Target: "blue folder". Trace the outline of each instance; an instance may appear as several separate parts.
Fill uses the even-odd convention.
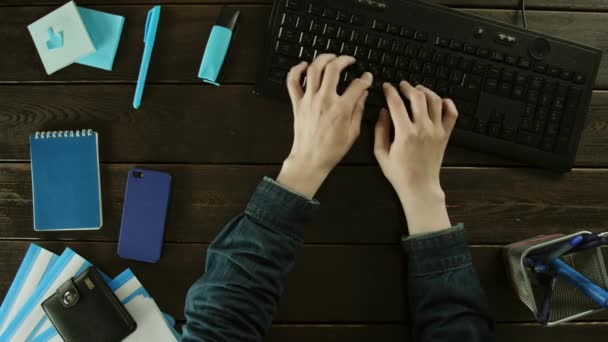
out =
[[[38,231],[61,230],[99,229],[102,225],[102,216],[97,133],[90,130],[74,131],[38,132],[30,137],[30,142],[34,220],[34,229]]]

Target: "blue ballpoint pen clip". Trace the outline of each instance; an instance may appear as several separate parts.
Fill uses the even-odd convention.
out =
[[[160,6],[155,6],[148,12],[144,32],[143,43],[144,41],[144,50],[136,87],[135,95],[133,101],[133,106],[136,110],[140,107],[146,80],[149,65],[156,36],[160,15]]]

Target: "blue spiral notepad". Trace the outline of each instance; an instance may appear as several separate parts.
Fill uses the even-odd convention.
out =
[[[34,230],[39,231],[100,229],[102,225],[102,214],[97,133],[90,130],[75,131],[38,132],[30,136],[30,143],[34,221]]]

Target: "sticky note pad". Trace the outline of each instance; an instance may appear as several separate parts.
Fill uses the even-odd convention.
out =
[[[121,16],[80,7],[78,8],[80,15],[96,49],[96,52],[78,60],[77,63],[111,71],[121,35],[125,18]]]
[[[82,20],[75,3],[71,1],[60,7],[28,26],[28,28],[46,71],[49,75],[73,63],[77,60],[94,52],[95,48]]]

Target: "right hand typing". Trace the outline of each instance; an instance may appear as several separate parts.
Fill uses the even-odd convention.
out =
[[[439,181],[440,170],[446,146],[458,115],[454,102],[448,99],[443,100],[431,90],[422,86],[413,87],[408,82],[402,81],[399,87],[402,94],[410,102],[411,116],[397,90],[391,84],[385,83],[383,87],[389,110],[382,109],[375,128],[375,141],[374,152],[384,174],[393,186],[401,201],[407,218],[410,234],[441,230],[451,226],[445,205],[445,197]],[[390,139],[391,125],[394,125],[394,140]]]

